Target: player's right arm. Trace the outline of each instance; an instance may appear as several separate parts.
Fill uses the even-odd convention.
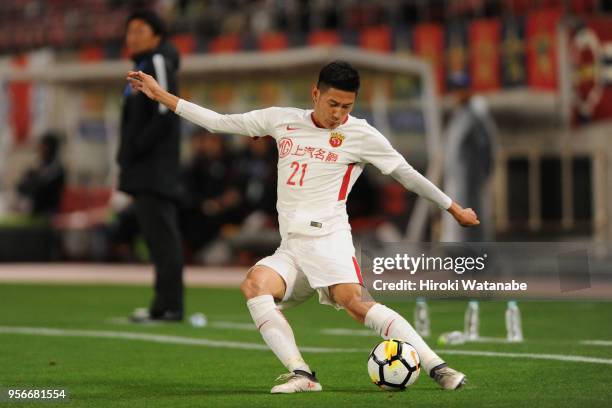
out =
[[[183,100],[160,87],[155,78],[141,71],[129,71],[127,78],[133,89],[142,92],[150,98],[164,105],[180,116],[194,123],[207,129],[213,133],[227,133],[251,136],[262,136],[270,134],[267,118],[266,110],[253,111],[243,114],[238,114],[224,115],[190,102]]]

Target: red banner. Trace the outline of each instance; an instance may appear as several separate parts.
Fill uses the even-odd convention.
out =
[[[529,86],[542,89],[555,90],[557,87],[557,72],[558,68],[557,57],[557,28],[561,15],[561,11],[557,9],[548,9],[529,13],[526,22],[526,28],[527,50],[526,54],[527,66],[527,81]]]
[[[492,20],[479,20],[475,21],[471,24],[469,29],[470,47],[470,72],[472,87],[475,91],[485,91],[498,89],[500,86],[500,59],[499,46],[500,42],[501,26],[498,20],[490,19]]]
[[[574,123],[578,124],[587,122],[612,118],[612,17],[597,17],[583,19],[581,24],[570,33],[569,46],[572,71],[573,93],[573,103]]]
[[[424,58],[431,62],[438,87],[438,92],[442,94],[445,90],[444,59],[444,33],[442,27],[436,24],[423,24],[415,26],[413,33],[413,46],[415,54]]]
[[[20,81],[13,81],[8,84],[9,89],[9,93],[11,100],[10,105],[11,109],[9,114],[14,137],[14,141],[18,144],[25,142],[30,134],[31,104],[31,86],[30,82]],[[28,60],[26,56],[17,56],[12,60],[12,65],[17,68],[25,68],[28,64]]]

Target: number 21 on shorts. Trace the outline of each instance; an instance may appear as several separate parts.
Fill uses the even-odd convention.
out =
[[[300,166],[300,165],[297,161],[293,161],[290,166],[293,170],[286,183],[292,186],[296,185],[296,180],[294,180],[300,170],[301,166],[301,174],[299,178],[299,186],[303,186],[303,183],[308,164],[304,163]]]

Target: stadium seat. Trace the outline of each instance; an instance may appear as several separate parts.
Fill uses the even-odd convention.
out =
[[[392,40],[391,29],[387,26],[378,26],[364,29],[360,33],[359,43],[360,47],[374,51],[391,52],[393,47],[392,44]]]
[[[265,33],[259,37],[258,42],[258,46],[259,50],[266,52],[276,51],[286,49],[288,46],[288,39],[286,34],[277,32],[271,32]]]
[[[79,52],[79,60],[83,62],[89,63],[96,62],[103,60],[105,56],[104,49],[99,46],[90,45],[82,48]]]
[[[170,40],[174,45],[177,49],[181,55],[186,55],[193,54],[196,49],[196,41],[194,35],[190,33],[183,33],[172,36]]]
[[[239,51],[241,47],[240,42],[240,38],[238,34],[231,34],[229,35],[224,35],[217,37],[209,42],[208,47],[208,51],[211,53],[230,53]]]
[[[337,45],[341,43],[341,39],[339,33],[334,30],[318,30],[310,33],[308,37],[308,44],[312,46],[322,45],[326,45],[330,46]]]

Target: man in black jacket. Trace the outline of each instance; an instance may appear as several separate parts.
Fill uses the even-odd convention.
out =
[[[132,91],[129,86],[125,88],[121,122],[121,138],[118,156],[118,163],[120,167],[119,188],[133,197],[139,224],[155,267],[155,296],[149,309],[139,309],[130,317],[134,321],[141,322],[151,320],[181,321],[183,317],[183,283],[182,278],[183,264],[181,238],[178,224],[176,204],[178,197],[180,140],[179,118],[162,105],[151,100],[141,93]],[[179,65],[179,57],[173,46],[165,41],[165,28],[161,19],[150,10],[132,13],[127,22],[126,45],[136,68],[154,76],[169,92],[177,92],[177,81],[176,76]]]

